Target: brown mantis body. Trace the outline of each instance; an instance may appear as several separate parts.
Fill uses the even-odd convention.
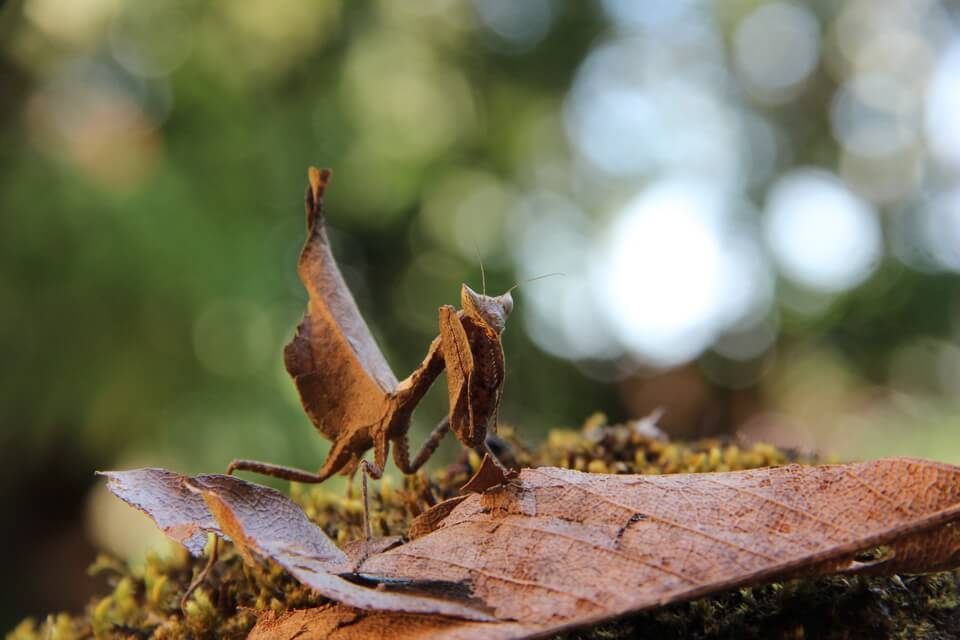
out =
[[[330,170],[309,169],[310,186],[306,194],[307,238],[299,259],[298,272],[309,294],[308,310],[284,352],[285,365],[296,384],[305,411],[319,432],[334,442],[331,451],[319,471],[315,473],[249,460],[234,460],[227,473],[243,470],[301,482],[320,483],[338,472],[348,474],[361,467],[366,475],[381,477],[392,443],[396,466],[406,474],[414,473],[427,461],[449,429],[466,446],[490,455],[497,465],[504,468],[485,444],[487,429],[495,419],[504,380],[504,358],[500,337],[513,304],[510,292],[495,297],[477,293],[464,284],[461,289],[461,311],[445,304],[439,311],[440,335],[433,341],[421,365],[404,380],[398,381],[381,353],[346,286],[330,250],[324,226],[323,196],[330,177]],[[450,412],[435,428],[417,455],[411,458],[407,439],[413,410],[442,371],[447,373]],[[364,489],[365,533],[370,533]],[[374,451],[373,463],[362,458],[371,447]]]

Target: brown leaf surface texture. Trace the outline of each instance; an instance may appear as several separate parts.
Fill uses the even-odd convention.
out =
[[[200,537],[198,549],[202,552],[205,532],[211,532],[231,538],[244,558],[251,562],[254,554],[274,560],[302,582],[327,597],[357,608],[412,612],[427,612],[471,619],[489,619],[489,615],[466,602],[460,592],[453,592],[456,599],[437,597],[439,583],[399,580],[383,589],[370,588],[345,579],[341,575],[353,575],[351,560],[316,525],[309,521],[301,509],[280,492],[230,476],[208,475],[189,477],[158,469],[139,470],[104,473],[110,480],[109,489],[126,502],[146,513],[172,538],[188,546],[197,542],[193,537],[185,537],[179,533],[192,527]],[[391,592],[391,585],[401,591]]]
[[[379,611],[364,611],[336,604],[331,604],[311,609],[293,611],[278,615],[271,612],[265,613],[248,636],[248,640],[415,640],[439,638],[446,640],[507,640],[513,638],[532,637],[537,634],[537,630],[519,623],[507,622],[488,623],[467,621],[443,616]]]
[[[378,585],[379,590],[364,587],[331,574],[342,570],[343,560],[326,544],[317,547],[325,559],[315,562],[300,533],[303,524],[280,526],[282,542],[255,542],[274,528],[254,521],[265,517],[280,521],[293,516],[271,506],[282,495],[232,478],[203,476],[204,490],[226,503],[236,522],[227,522],[217,508],[211,509],[223,532],[288,567],[297,577],[349,607],[333,606],[262,619],[252,637],[272,638],[294,637],[317,637],[348,638],[378,637],[379,630],[391,628],[391,637],[474,638],[512,638],[546,634],[724,590],[799,575],[862,571],[918,573],[954,567],[960,562],[960,467],[912,459],[892,459],[848,465],[792,466],[739,472],[656,476],[591,474],[549,467],[523,470],[518,479],[456,502],[442,503],[413,522],[419,536],[400,546],[370,555],[360,566],[353,580]],[[465,616],[439,608],[441,604],[489,612],[496,621],[456,620]],[[423,600],[419,613],[379,599],[391,595]],[[180,495],[176,492],[161,499],[128,501],[145,510],[144,503],[168,505]],[[242,492],[271,492],[267,503],[244,496]],[[882,552],[865,561],[855,554],[882,546]],[[170,481],[156,485],[161,493],[176,489]]]
[[[309,294],[309,305],[308,316],[325,326],[315,326],[310,341],[313,348],[315,361],[327,365],[344,361],[340,359],[330,359],[327,355],[328,343],[332,337],[342,341],[353,353],[355,359],[378,385],[384,393],[391,393],[396,388],[398,381],[373,337],[344,281],[331,251],[323,220],[322,202],[325,188],[330,178],[330,171],[311,168],[309,173],[312,202],[308,204],[307,238],[298,262],[298,273]],[[322,330],[329,325],[333,330],[333,336],[328,335]]]
[[[183,545],[196,557],[202,556],[207,540],[207,533],[223,534],[201,496],[195,494],[187,488],[184,475],[160,468],[145,468],[119,472],[110,471],[96,473],[107,478],[109,490],[124,501],[151,517],[166,535]]]
[[[942,525],[960,517],[960,467],[909,459],[893,459],[851,465],[797,466],[728,473],[656,476],[590,474],[555,468],[524,469],[519,484],[508,484],[465,499],[430,533],[363,563],[362,572],[428,580],[439,576],[472,584],[473,594],[492,608],[496,618],[519,621],[543,629],[601,620],[726,589],[792,575],[856,569],[853,553],[879,545],[893,545],[889,561],[862,567],[874,571],[925,572],[956,565],[960,548],[960,528]]]

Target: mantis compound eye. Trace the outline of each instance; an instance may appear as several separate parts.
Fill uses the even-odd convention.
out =
[[[508,292],[498,297],[498,299],[503,309],[505,315],[509,316],[512,312],[514,304],[511,293]]]

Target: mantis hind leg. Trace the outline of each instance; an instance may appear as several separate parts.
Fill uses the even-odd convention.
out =
[[[374,462],[370,462],[365,459],[360,460],[359,465],[362,475],[361,491],[363,508],[363,525],[364,539],[368,540],[373,537],[369,511],[368,476],[375,480],[382,478],[389,451],[389,441],[384,432],[374,437]]]
[[[295,468],[252,460],[242,459],[233,460],[228,466],[226,475],[232,475],[237,471],[246,471],[286,480],[314,484],[322,482],[332,476],[349,463],[353,454],[350,449],[348,440],[339,440],[334,446],[320,470],[315,473]]]
[[[413,474],[423,466],[436,450],[444,436],[449,432],[450,428],[449,416],[444,416],[430,434],[411,463],[409,455],[408,443],[405,436],[394,440],[395,447],[394,452],[394,460],[398,468],[405,474]]]
[[[383,467],[375,464],[364,459],[360,461],[360,469],[362,473],[362,479],[361,490],[363,509],[363,525],[364,539],[369,541],[373,536],[371,523],[369,513],[368,476],[376,481],[381,478],[383,474]]]

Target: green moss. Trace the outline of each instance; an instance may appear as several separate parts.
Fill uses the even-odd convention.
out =
[[[657,638],[950,638],[960,636],[960,589],[956,572],[926,576],[898,577],[835,577],[792,581],[736,590],[561,636],[566,640],[646,637]],[[221,557],[202,589],[197,590],[182,613],[178,599],[205,560],[192,558],[181,549],[169,557],[151,555],[138,570],[108,556],[99,557],[89,572],[108,577],[112,592],[90,603],[82,614],[55,614],[42,621],[25,620],[6,636],[11,640],[71,640],[81,638],[243,638],[256,621],[255,610],[281,611],[318,605],[324,601],[269,561],[248,567],[229,545],[221,544]],[[520,466],[557,466],[593,472],[650,474],[734,470],[813,460],[766,445],[741,446],[735,442],[715,439],[683,444],[663,441],[639,424],[609,426],[601,413],[591,417],[581,430],[553,430],[544,446],[531,451],[518,442],[510,428],[500,427],[502,458]],[[375,531],[380,535],[405,535],[412,518],[435,502],[455,495],[479,462],[472,453],[432,476],[421,473],[404,479],[399,487],[387,479],[370,487]],[[291,496],[331,538],[341,543],[361,536],[361,506],[357,495],[330,495],[325,487],[291,486]]]

